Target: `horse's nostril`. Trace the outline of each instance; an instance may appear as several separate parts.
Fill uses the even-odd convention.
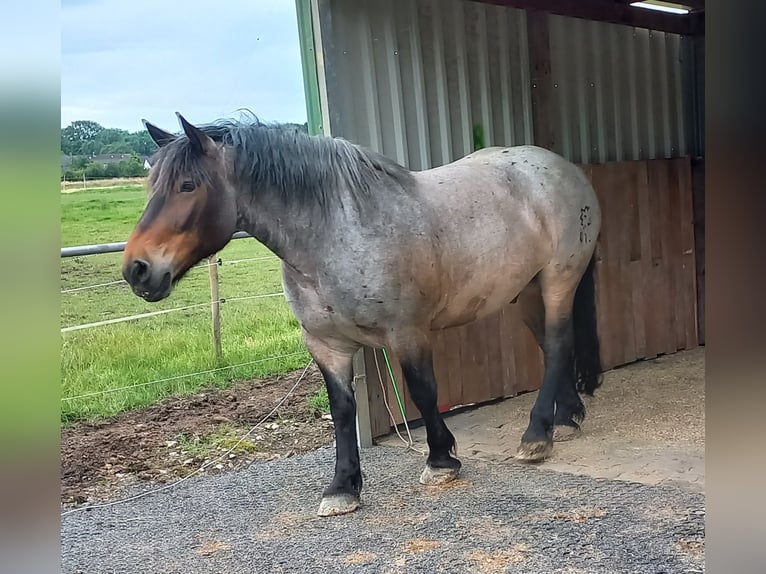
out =
[[[149,265],[145,260],[135,259],[132,265],[131,273],[131,277],[133,281],[138,283],[143,282],[149,277]]]

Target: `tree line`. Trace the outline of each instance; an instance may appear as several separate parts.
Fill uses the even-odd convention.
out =
[[[72,180],[85,178],[90,179],[98,178],[139,177],[146,174],[142,159],[153,154],[157,146],[145,130],[135,132],[114,128],[107,128],[94,121],[88,120],[77,120],[61,130],[62,179]],[[130,154],[130,158],[116,163],[99,163],[93,161],[93,157],[107,154]],[[284,123],[281,127],[307,131],[307,124]],[[64,165],[63,156],[70,156],[72,161]]]

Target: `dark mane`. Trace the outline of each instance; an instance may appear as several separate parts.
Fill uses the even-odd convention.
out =
[[[221,119],[215,123],[198,127],[215,141],[224,143],[233,169],[233,179],[249,187],[252,194],[281,193],[286,202],[307,206],[318,206],[325,212],[338,205],[346,191],[360,210],[371,202],[383,187],[395,192],[409,192],[413,183],[411,171],[380,154],[339,138],[309,136],[297,130],[264,124],[257,120],[245,122]],[[152,174],[152,188],[167,189],[181,178],[191,178],[198,182],[210,182],[210,178],[203,164],[193,151],[186,136],[182,135],[157,151],[153,163],[157,167]]]

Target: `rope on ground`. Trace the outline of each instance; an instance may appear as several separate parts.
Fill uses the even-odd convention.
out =
[[[241,367],[304,354],[303,350],[286,354],[273,356],[243,363],[192,373],[165,378],[121,387],[117,387],[70,397],[63,397],[61,401],[69,401],[101,395],[130,389],[140,387],[192,377],[199,375],[208,374],[224,370]]]
[[[404,439],[399,430],[393,414],[389,405],[383,377],[378,361],[377,355],[377,351],[373,349],[373,354],[379,382],[382,390],[384,404],[389,414],[392,425],[397,435],[406,446],[405,450],[411,450],[417,453],[425,456],[427,453],[420,449],[415,447],[414,443],[408,423],[407,418],[402,410],[402,417],[408,438],[408,440]],[[392,378],[392,384],[396,386],[396,382]]]
[[[259,421],[228,450],[216,458],[206,462],[186,476],[162,487],[154,489],[126,498],[106,503],[87,505],[69,510],[61,514],[62,518],[80,511],[98,508],[105,508],[129,502],[154,494],[174,488],[203,471],[210,466],[223,460],[231,453],[249,436],[256,430],[274,414],[290,396],[298,386],[305,376],[314,360],[311,359],[295,383],[286,394],[268,414]]]

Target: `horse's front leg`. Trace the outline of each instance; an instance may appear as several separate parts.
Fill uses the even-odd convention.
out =
[[[352,512],[359,507],[362,479],[356,429],[356,403],[352,386],[353,371],[352,360],[355,350],[351,344],[330,345],[311,336],[304,331],[304,341],[323,375],[328,395],[334,428],[336,447],[336,460],[334,477],[331,483],[324,491],[318,511],[319,516],[333,516]]]
[[[447,427],[437,405],[437,383],[435,378],[431,348],[425,342],[419,345],[396,349],[399,355],[402,369],[411,397],[421,414],[425,423],[429,450],[426,466],[420,478],[422,484],[440,484],[454,480],[458,476],[462,463],[451,455],[456,452],[456,443],[454,437]]]

